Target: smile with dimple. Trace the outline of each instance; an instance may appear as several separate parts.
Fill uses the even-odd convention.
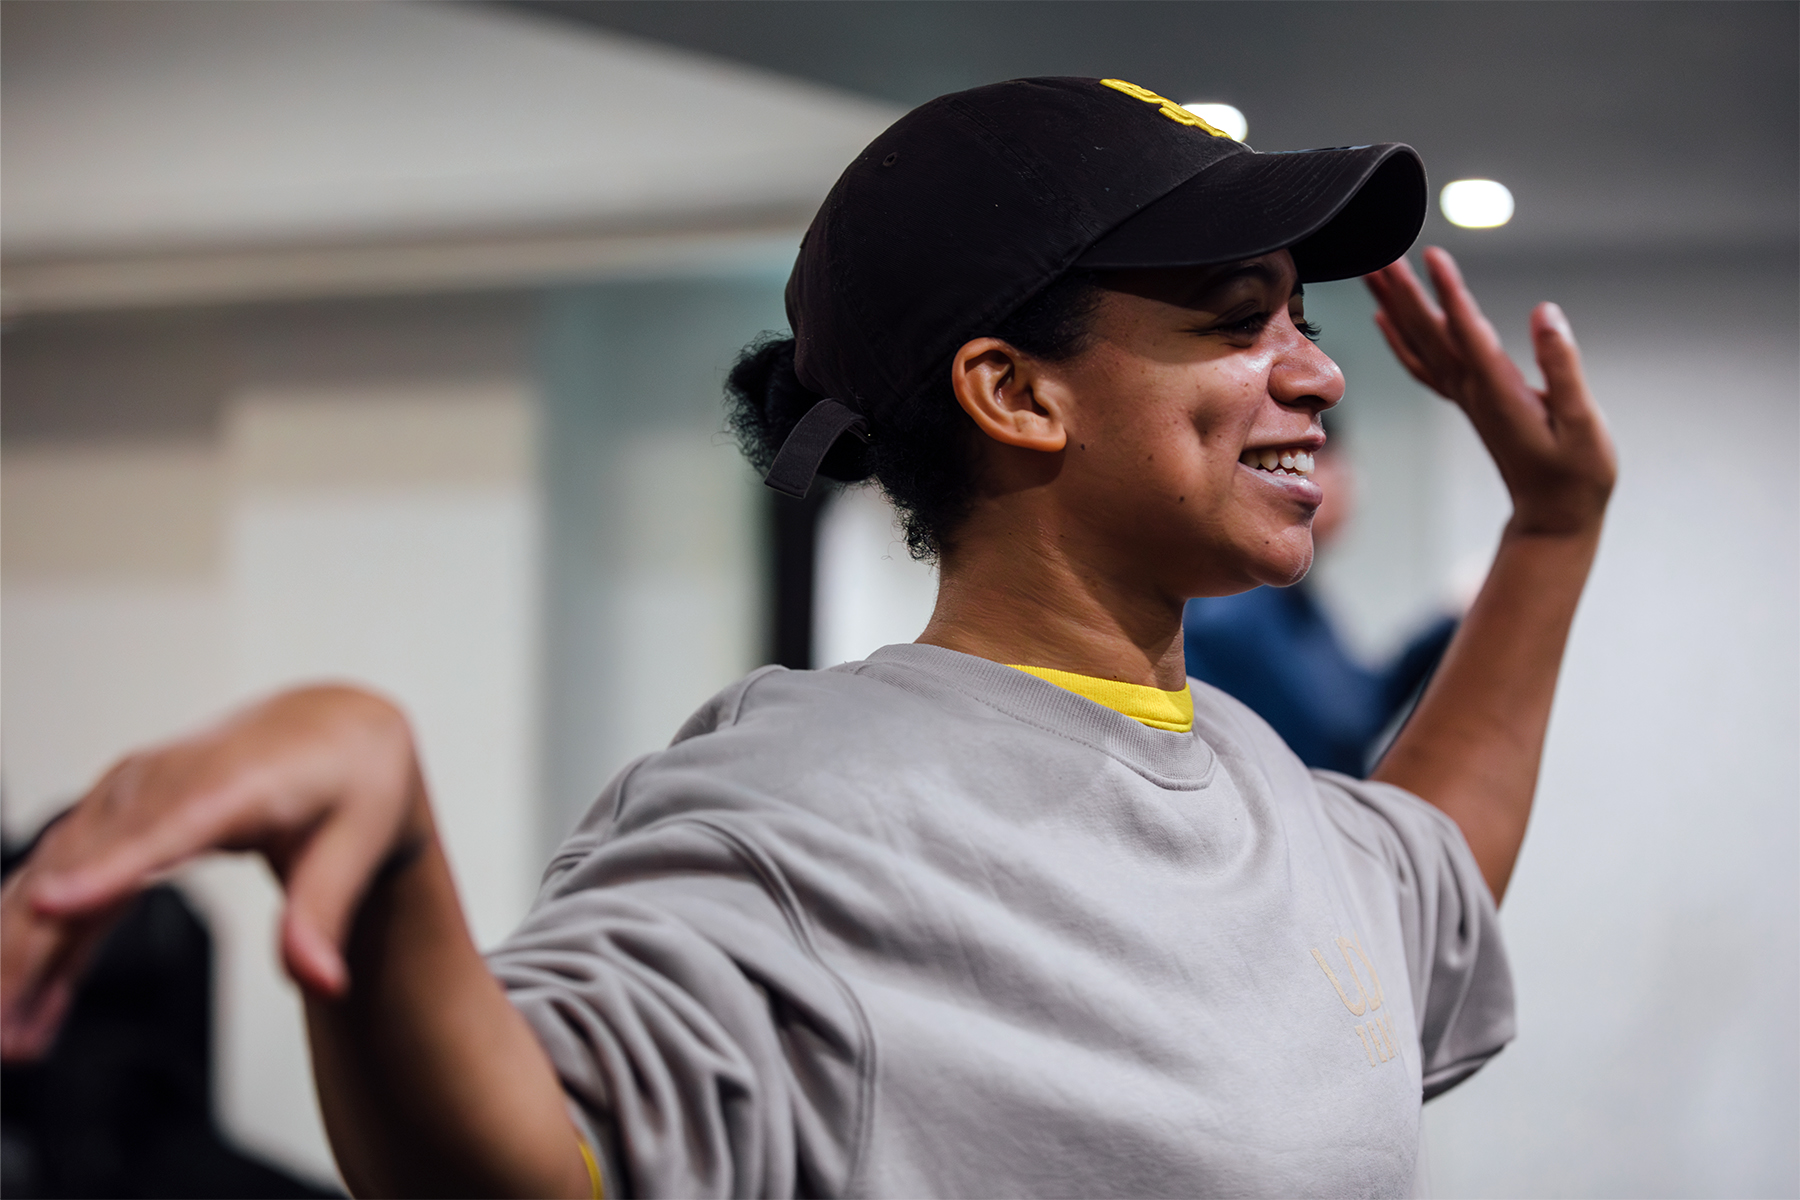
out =
[[[1276,474],[1303,477],[1309,476],[1314,469],[1315,463],[1313,453],[1289,447],[1281,448],[1247,449],[1240,456],[1240,462],[1247,466]]]

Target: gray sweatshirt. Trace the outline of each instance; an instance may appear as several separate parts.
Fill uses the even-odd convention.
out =
[[[533,911],[490,962],[545,1046],[601,1161],[609,1196],[1006,1196],[1399,1195],[1412,1187],[1422,1099],[1465,1079],[1512,1037],[1512,988],[1492,902],[1458,829],[1435,809],[1397,788],[1311,771],[1245,706],[1196,680],[1193,732],[1161,732],[1018,670],[940,648],[904,644],[827,671],[760,670],[716,696],[685,724],[670,747],[622,771],[554,858]]]

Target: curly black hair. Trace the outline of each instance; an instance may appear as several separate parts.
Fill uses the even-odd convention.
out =
[[[900,403],[864,414],[872,430],[868,444],[844,437],[821,465],[821,474],[844,483],[873,479],[896,507],[912,556],[930,562],[938,557],[969,510],[973,498],[977,428],[958,403],[950,386],[948,358],[929,384]],[[747,458],[761,472],[767,472],[794,425],[823,397],[805,388],[794,373],[794,339],[768,332],[744,349],[726,378],[727,423]],[[1033,358],[1062,362],[1084,351],[1101,291],[1095,271],[1075,270],[1065,273],[999,323],[990,334]]]

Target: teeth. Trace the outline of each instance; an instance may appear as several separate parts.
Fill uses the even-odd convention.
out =
[[[1253,449],[1244,451],[1239,460],[1244,464],[1272,472],[1303,477],[1311,474],[1315,467],[1314,454],[1301,450]]]

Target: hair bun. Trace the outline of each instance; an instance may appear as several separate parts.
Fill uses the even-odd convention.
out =
[[[761,473],[767,473],[786,440],[803,416],[825,397],[803,386],[795,371],[795,340],[767,333],[745,348],[728,373],[725,386],[728,424],[747,459]],[[842,436],[820,465],[820,474],[841,482],[858,482],[871,476],[871,462],[865,446],[857,437]]]

